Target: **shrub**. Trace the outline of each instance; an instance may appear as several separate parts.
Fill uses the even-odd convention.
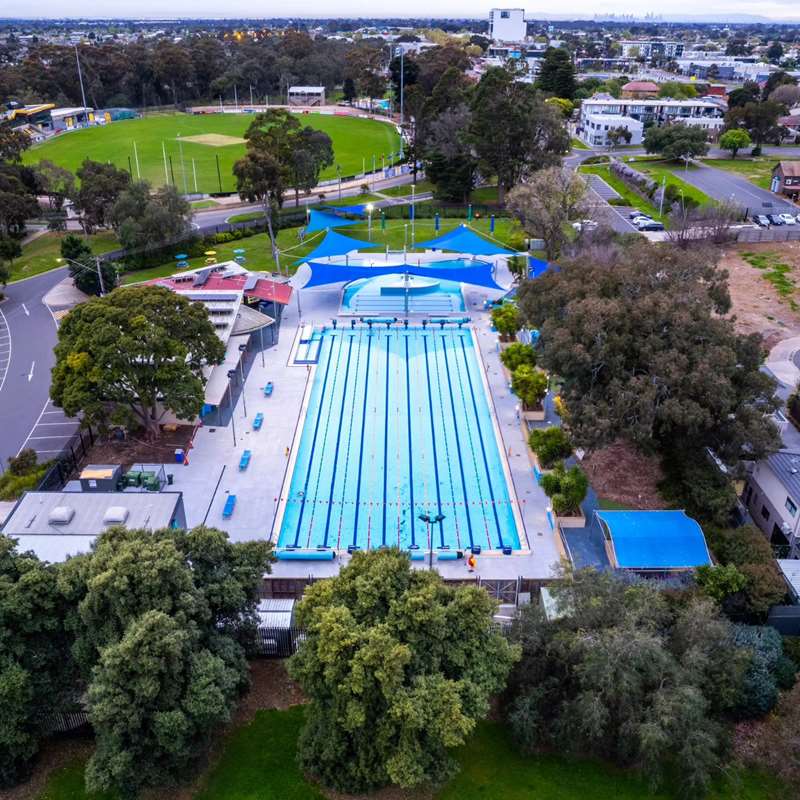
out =
[[[534,429],[529,436],[529,445],[537,456],[542,467],[548,468],[558,461],[568,457],[572,450],[572,444],[570,438],[561,427],[553,426],[545,429]]]
[[[360,192],[362,195],[366,195],[370,193],[370,188],[368,184],[363,182],[360,186]]]
[[[526,365],[533,367],[536,365],[536,354],[534,349],[531,345],[515,342],[503,350],[500,357],[503,364],[509,371],[514,372],[519,366]]]
[[[12,475],[17,476],[25,475],[31,472],[36,468],[37,462],[37,454],[35,450],[29,448],[22,450],[17,456],[8,458],[8,470]]]
[[[491,315],[492,323],[500,335],[503,341],[510,341],[521,327],[519,311],[516,303],[505,302],[491,310]]]
[[[749,652],[750,661],[744,675],[736,710],[741,718],[750,718],[762,716],[774,707],[778,699],[778,689],[776,671],[783,656],[781,637],[775,629],[768,626],[740,625],[733,626],[732,637],[735,645]]]
[[[563,462],[558,462],[552,472],[542,476],[541,485],[546,494],[551,500],[553,509],[557,515],[565,516],[579,513],[581,504],[585,498],[588,490],[588,480],[585,474],[576,465],[566,470]]]
[[[778,688],[785,691],[792,689],[795,683],[798,668],[794,661],[786,655],[781,655],[776,664],[774,672],[775,677]]]
[[[539,408],[546,394],[548,382],[546,374],[542,371],[528,365],[522,364],[512,374],[512,390],[520,399],[525,409]]]

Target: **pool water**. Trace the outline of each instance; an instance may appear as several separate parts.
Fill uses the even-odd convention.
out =
[[[520,547],[515,516],[471,332],[468,328],[384,328],[379,326],[324,330],[314,381],[280,528],[278,547],[373,548],[383,546],[428,549],[428,532],[419,514],[444,514],[444,521],[431,526],[432,547],[458,549],[479,545],[484,550]]]
[[[342,300],[341,309],[343,314],[401,314],[405,313],[434,314],[458,313],[465,310],[464,299],[460,284],[452,281],[416,277],[410,276],[406,285],[403,275],[388,275],[372,278],[365,278],[354,281],[345,288]]]

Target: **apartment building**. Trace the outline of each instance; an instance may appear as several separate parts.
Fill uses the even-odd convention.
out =
[[[622,57],[640,57],[648,60],[675,59],[681,57],[684,51],[684,46],[682,42],[657,39],[640,39],[638,40],[621,40],[619,43],[622,49]]]
[[[490,11],[489,20],[489,38],[498,42],[521,42],[525,40],[527,33],[527,26],[524,9],[520,8],[506,9],[495,8]]]

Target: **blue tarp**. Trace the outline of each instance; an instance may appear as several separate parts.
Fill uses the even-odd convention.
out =
[[[546,261],[529,256],[528,261],[529,278],[534,279],[547,272],[548,271],[558,271],[558,267],[556,265]]]
[[[610,534],[618,567],[630,569],[657,569],[664,570],[688,568],[712,564],[702,529],[697,522],[686,515],[684,511],[596,511],[597,516],[606,526]]]
[[[400,275],[407,274],[480,286],[501,290],[492,277],[492,265],[485,262],[477,262],[472,266],[461,268],[450,268],[420,267],[409,265],[396,265],[384,267],[375,267],[353,266],[320,262],[310,262],[306,264],[311,270],[311,279],[301,288],[308,288],[356,280],[363,278],[372,278],[387,275]]]
[[[379,246],[375,243],[346,236],[335,231],[329,230],[321,242],[305,257],[295,262],[295,264],[299,264],[316,259],[331,256],[343,255],[354,250],[372,248]]]
[[[513,255],[512,251],[503,248],[485,239],[462,224],[454,230],[434,239],[416,244],[420,248],[431,248],[448,250],[475,255]]]
[[[351,220],[336,215],[321,211],[311,210],[310,213],[309,221],[305,228],[305,233],[308,234],[323,230],[352,225],[362,224],[362,220]]]
[[[366,204],[355,204],[353,205],[322,206],[322,208],[327,212],[331,212],[335,214],[351,214],[362,215],[366,214]]]

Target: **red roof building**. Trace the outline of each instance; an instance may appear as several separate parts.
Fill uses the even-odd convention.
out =
[[[659,87],[656,83],[649,81],[631,81],[622,86],[621,91],[622,98],[637,99],[644,99],[657,97],[659,91]]]

